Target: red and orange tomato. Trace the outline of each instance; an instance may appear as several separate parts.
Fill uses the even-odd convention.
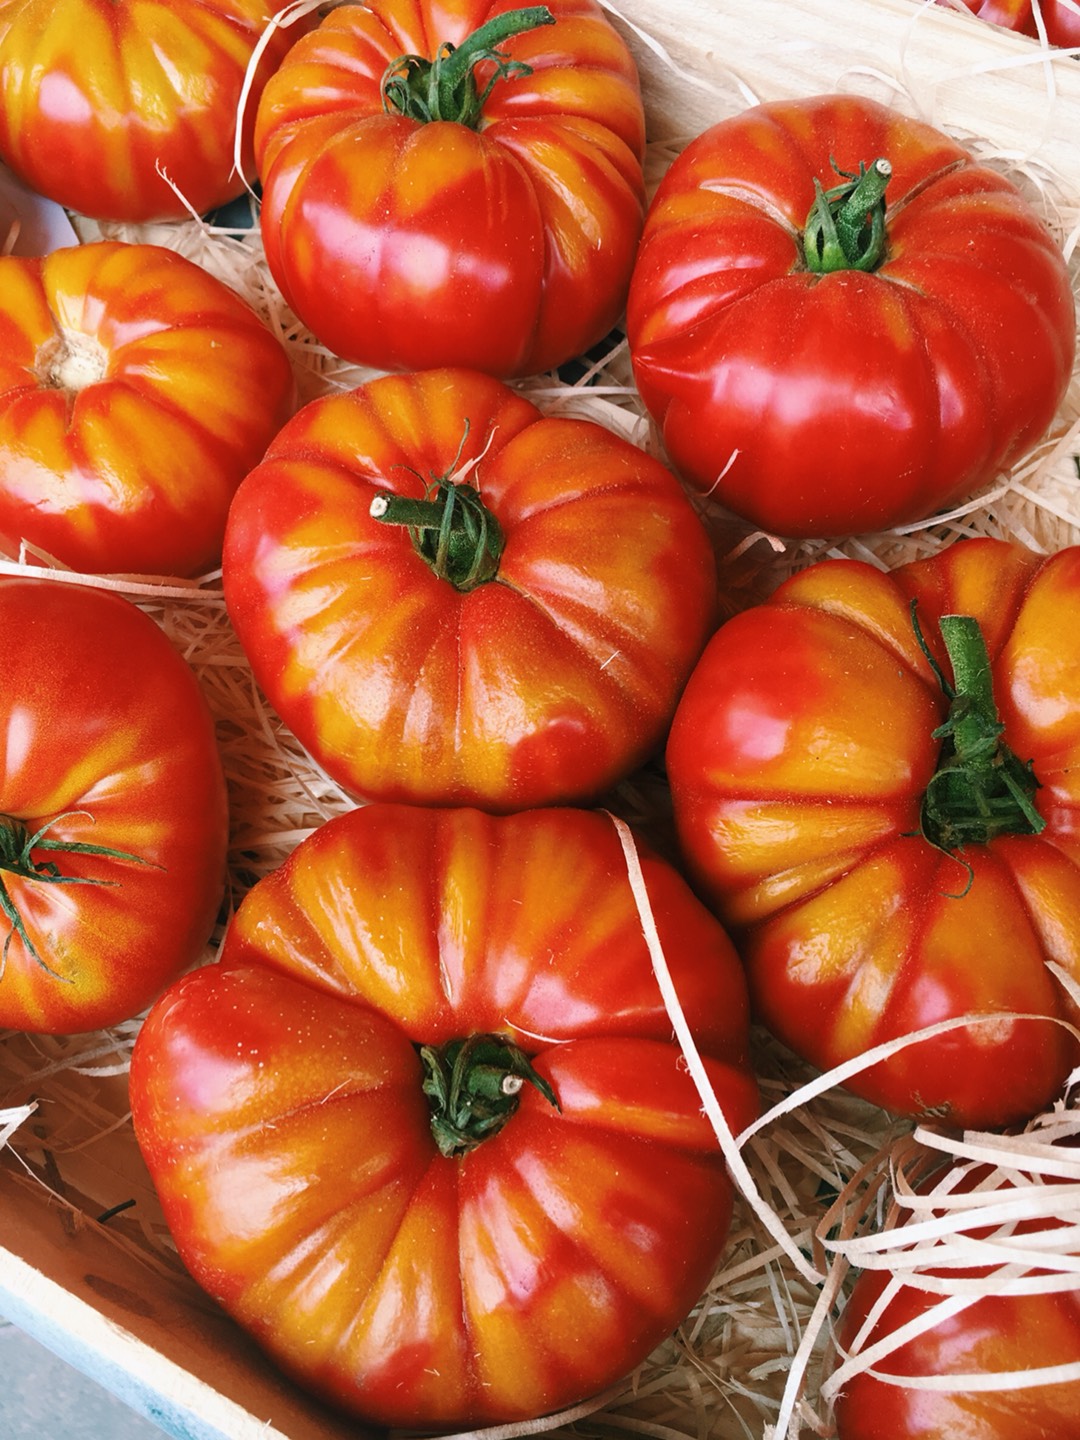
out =
[[[201,214],[243,193],[245,177],[253,179],[252,133],[256,99],[298,33],[295,27],[274,29],[252,79],[251,99],[240,121],[240,102],[250,61],[276,7],[263,0],[29,0],[0,0],[0,156],[31,188],[70,209],[90,217],[136,223],[187,218],[191,210]],[[241,174],[234,164],[237,123],[241,123]]]
[[[1040,1182],[1021,1172],[958,1165],[928,1182],[926,1197],[906,1224],[921,1222],[940,1231],[941,1263],[936,1263],[932,1245],[915,1268],[867,1268],[857,1278],[839,1321],[839,1361],[848,1368],[831,1379],[837,1388],[835,1415],[837,1440],[933,1440],[961,1436],[975,1440],[1077,1440],[1080,1435],[1080,1293],[1073,1282],[1077,1252],[1072,1209],[1075,1203],[1075,1150],[1062,1146],[1063,1169],[1056,1176],[1046,1140],[1037,1144]],[[979,1248],[992,1259],[999,1248],[997,1267],[965,1264],[963,1256],[978,1257]],[[977,1219],[997,1208],[1000,1220],[982,1227]],[[1014,1152],[1024,1156],[1023,1139]]]
[[[191,576],[219,564],[226,516],[235,489],[296,405],[295,384],[285,347],[241,297],[199,265],[162,246],[101,241],[57,250],[44,258],[0,256],[0,548],[16,556],[24,540],[69,568],[87,572]]]
[[[385,376],[303,406],[238,490],[228,518],[222,577],[229,614],[267,699],[307,749],[340,784],[360,798],[478,806],[495,812],[596,799],[661,748],[679,693],[714,624],[717,570],[708,534],[681,486],[659,462],[593,420],[546,414],[502,382],[475,371],[437,370]]]
[[[195,675],[153,619],[116,593],[47,578],[0,578],[0,722],[6,760],[0,786],[0,925],[4,926],[0,970],[0,1027],[46,1033],[74,1033],[99,1029],[136,1016],[182,969],[199,959],[214,926],[224,891],[228,822],[226,789],[212,720]]]
[[[718,1141],[683,1059],[652,966],[619,838],[607,815],[555,808],[497,818],[472,810],[368,804],[326,823],[241,902],[219,960],[182,978],[155,1004],[136,1041],[131,1073],[133,1124],[181,1256],[193,1275],[293,1378],[349,1411],[383,1426],[456,1428],[532,1418],[590,1396],[629,1373],[692,1309],[716,1265],[729,1225],[733,1192]],[[756,1116],[743,972],[723,930],[670,865],[641,848],[642,874],[669,968],[719,1106],[736,1133]]]
[[[519,11],[491,0],[375,0],[334,9],[289,55],[263,92],[254,140],[263,192],[261,229],[270,270],[292,308],[323,343],[340,356],[385,371],[462,364],[505,378],[547,370],[583,353],[607,334],[621,315],[645,206],[643,174],[644,118],[636,68],[629,51],[594,0],[561,0]]]
[[[1000,540],[963,541],[887,574],[862,561],[820,561],[781,585],[768,602],[735,615],[712,638],[682,697],[666,749],[675,818],[688,866],[741,947],[758,1016],[791,1048],[825,1071],[934,1024],[958,1027],[910,1045],[848,1081],[850,1088],[895,1112],[931,1115],[954,1126],[1000,1126],[1029,1118],[1055,1099],[1078,1055],[1075,1008],[1051,965],[1080,980],[1080,546],[1046,558]]]

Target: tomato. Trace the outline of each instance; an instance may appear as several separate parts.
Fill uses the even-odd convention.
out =
[[[298,411],[236,494],[226,531],[222,581],[229,615],[269,702],[317,761],[350,792],[363,797],[505,810],[592,798],[625,777],[661,746],[680,691],[713,626],[716,606],[715,561],[705,528],[675,478],[658,462],[592,420],[548,416],[496,379],[472,371],[437,370],[379,377],[353,390],[316,399]]]
[[[562,0],[520,11],[490,0],[372,0],[335,9],[293,49],[264,91],[257,115],[256,156],[263,187],[262,232],[269,269],[293,309],[321,341],[340,356],[386,371],[463,364],[504,378],[551,369],[604,338],[621,315],[645,206],[643,175],[644,122],[636,66],[595,0]]]
[[[1040,35],[1036,11],[1041,15],[1047,41],[1052,46],[1068,48],[1080,45],[1080,9],[1073,0],[961,0],[972,12],[985,21],[1033,37]]]
[[[1043,559],[1005,541],[964,541],[888,574],[858,561],[821,561],[780,586],[768,603],[740,613],[716,632],[686,688],[672,726],[667,754],[676,826],[695,880],[738,937],[758,1014],[782,1041],[823,1070],[864,1055],[870,1048],[932,1025],[976,1015],[985,1019],[909,1046],[850,1081],[850,1088],[893,1111],[934,1114],[954,1125],[993,1127],[1029,1117],[1054,1098],[1078,1057],[1076,1043],[1061,1023],[1078,1017],[1047,962],[1080,979],[1080,546]],[[915,625],[942,673],[940,681],[920,645]]]
[[[1053,1191],[1021,1177],[1016,1184],[982,1166],[966,1173],[958,1166],[934,1187],[948,1202],[979,1186],[988,1190],[994,1203],[1013,1210],[1013,1217],[978,1232],[955,1210],[935,1208],[917,1216],[948,1230],[940,1243],[943,1250],[953,1235],[968,1245],[982,1240],[1010,1251],[1024,1250],[1031,1263],[1002,1270],[996,1294],[991,1270],[933,1263],[933,1250],[906,1284],[902,1275],[894,1282],[888,1270],[865,1270],[859,1275],[842,1315],[839,1339],[842,1355],[861,1356],[871,1345],[893,1344],[872,1366],[845,1379],[835,1407],[838,1440],[932,1440],[955,1436],[970,1440],[1080,1440],[1080,1379],[1040,1380],[1037,1372],[1076,1366],[1080,1351],[1080,1294],[1075,1287],[1076,1243],[1052,1233],[1074,1223],[1076,1187],[1056,1182],[1057,1193],[1073,1196],[1055,1204]],[[983,1293],[955,1313],[926,1319],[934,1309],[975,1282]],[[1001,1388],[963,1388],[965,1379],[1001,1376]],[[1039,1219],[1016,1220],[1025,1201],[1038,1207]],[[922,1333],[891,1341],[904,1326],[922,1324]],[[904,1377],[930,1378],[930,1387],[902,1383]],[[1050,1257],[1046,1271],[1036,1266],[1043,1253]],[[1020,1385],[1012,1372],[1033,1372]],[[1055,1186],[1055,1176],[1045,1176],[1046,1187]]]
[[[15,0],[0,0],[0,156],[31,188],[69,208],[100,219],[134,222],[188,218],[188,205],[200,214],[242,193],[245,179],[233,169],[237,113],[250,60],[274,9],[262,0]],[[254,99],[295,38],[295,30],[274,30],[252,80],[252,101],[245,111],[241,152],[244,175],[253,178]]]
[[[1047,431],[1069,383],[1075,350],[1075,307],[1067,268],[1054,237],[1014,186],[941,133],[882,105],[856,96],[829,95],[758,105],[708,129],[684,150],[663,179],[648,215],[628,301],[627,326],[635,379],[677,471],[725,507],[767,531],[793,537],[858,533],[914,521],[981,487],[1024,454]]]
[[[240,297],[200,266],[161,246],[104,241],[61,249],[43,258],[0,256],[0,546],[16,555],[23,539],[78,571],[195,575],[218,564],[231,495],[296,405],[291,365],[280,341]]]
[[[444,1428],[529,1418],[584,1398],[626,1375],[688,1313],[710,1277],[727,1232],[733,1194],[716,1138],[677,1044],[653,971],[620,842],[609,816],[559,808],[494,818],[477,811],[371,804],[326,822],[245,897],[228,931],[220,961],[185,975],[155,1004],[136,1041],[130,1077],[134,1127],[182,1259],[195,1278],[298,1382],[376,1424]],[[671,866],[641,847],[642,872],[669,969],[718,1102],[734,1131],[756,1116],[756,1085],[748,1069],[745,981],[728,937]]]
[[[223,896],[227,831],[226,790],[212,721],[194,674],[152,618],[112,592],[46,578],[0,578],[0,708],[5,764],[0,782],[0,911],[4,942],[0,962],[0,1027],[47,1033],[88,1032],[126,1020],[144,1009],[180,970],[198,958],[210,935]]]

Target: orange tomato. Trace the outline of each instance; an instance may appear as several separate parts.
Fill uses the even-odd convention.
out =
[[[236,488],[296,405],[292,370],[283,345],[240,297],[204,269],[161,246],[105,241],[58,250],[44,258],[0,257],[0,547],[15,554],[24,539],[71,568],[83,571],[193,575],[218,564],[228,505]]]
[[[181,1256],[193,1275],[300,1384],[378,1425],[452,1429],[534,1417],[581,1399],[621,1379],[679,1324],[703,1291],[726,1240],[733,1187],[660,995],[616,831],[608,816],[558,808],[494,818],[472,810],[372,804],[326,823],[245,897],[230,927],[220,961],[180,979],[154,1006],[137,1039],[130,1074],[133,1124]],[[749,1067],[745,981],[728,937],[671,866],[644,851],[642,870],[671,974],[719,1105],[734,1132],[755,1118],[758,1094]]]
[[[131,1018],[148,1005],[176,974],[199,958],[214,925],[224,890],[228,823],[226,789],[212,720],[193,672],[150,617],[115,593],[51,579],[0,578],[0,733],[5,761],[0,781],[0,1027],[48,1033],[88,1032]]]
[[[311,401],[286,425],[236,494],[227,524],[222,573],[229,614],[265,694],[287,725],[338,782],[361,798],[479,806],[494,812],[595,799],[645,762],[661,747],[682,686],[711,631],[716,611],[716,566],[706,529],[677,481],[657,460],[592,420],[543,413],[523,396],[480,372],[445,369],[379,377],[356,389]]]
[[[895,1111],[935,1114],[951,1125],[992,1127],[1028,1118],[1057,1095],[1079,1051],[1064,1022],[1079,1018],[1049,962],[1080,981],[1080,546],[1045,559],[1004,541],[971,539],[887,574],[861,562],[837,560],[812,565],[717,631],[685,689],[666,749],[676,821],[688,864],[743,950],[758,1016],[793,1049],[824,1070],[938,1022],[982,1019],[911,1045],[849,1081],[850,1088]],[[968,636],[947,654],[940,628]],[[983,638],[985,666],[970,632],[973,622]],[[918,641],[910,605],[939,674]]]
[[[241,174],[234,168],[234,144],[241,94],[249,61],[275,7],[262,0],[0,0],[0,156],[31,188],[69,208],[95,218],[134,222],[186,218],[189,206],[200,214],[240,194],[253,169],[251,140],[257,96],[297,35],[296,28],[274,30],[253,79],[252,98],[242,121]]]
[[[384,370],[466,365],[504,378],[546,370],[582,353],[606,335],[621,315],[644,210],[644,114],[633,57],[594,0],[559,0],[523,11],[526,29],[493,38],[487,27],[513,24],[514,8],[484,0],[375,0],[338,7],[297,44],[263,92],[254,140],[263,192],[262,231],[269,268],[290,305],[322,342],[342,357]],[[431,85],[426,67],[442,56],[456,83]],[[400,83],[384,94],[384,76],[396,66]]]

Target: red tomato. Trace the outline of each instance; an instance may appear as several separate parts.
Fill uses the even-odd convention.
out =
[[[888,575],[854,560],[821,562],[781,585],[770,602],[742,613],[719,629],[687,686],[669,735],[668,768],[679,835],[692,870],[719,913],[738,934],[759,1016],[787,1045],[824,1070],[923,1027],[972,1015],[1001,1016],[914,1044],[850,1082],[852,1089],[895,1111],[936,1114],[955,1125],[998,1126],[1029,1117],[1054,1098],[1079,1054],[1062,1025],[1016,1015],[1078,1019],[1047,961],[1080,978],[1080,546],[1045,560],[1002,541],[972,539]],[[982,671],[976,635],[954,643],[960,704],[952,707],[918,642],[909,609],[914,599],[920,629],[947,681],[953,668],[938,629],[942,616],[966,617],[951,629],[981,628],[990,667]]]
[[[0,1027],[48,1033],[90,1032],[141,1012],[179,971],[197,959],[208,939],[223,895],[227,830],[226,792],[212,721],[193,673],[152,619],[117,594],[49,579],[2,578],[0,582],[0,686],[5,764],[0,785],[0,913],[4,936],[0,974]]]
[[[650,208],[628,300],[628,334],[637,385],[678,471],[724,506],[770,532],[795,536],[864,532],[916,520],[985,485],[1041,438],[1054,416],[1070,379],[1075,347],[1075,309],[1067,266],[1050,232],[1012,184],[938,131],[864,98],[831,95],[757,106],[712,127],[688,146],[666,175]]]
[[[621,315],[644,210],[643,111],[633,58],[594,0],[551,0],[551,5],[519,12],[489,0],[372,0],[335,9],[295,48],[267,87],[259,107],[255,143],[263,189],[262,232],[270,270],[291,306],[322,342],[342,356],[386,371],[463,364],[504,378],[551,369],[604,337]],[[438,62],[440,107],[431,112],[429,86],[432,61]],[[389,70],[397,77],[387,93],[384,80]]]
[[[989,1293],[898,1344],[871,1367],[847,1378],[837,1399],[835,1415],[839,1440],[1036,1440],[1080,1440],[1080,1379],[1021,1384],[1012,1379],[999,1389],[963,1389],[966,1377],[1002,1376],[1076,1365],[1080,1355],[1080,1291],[1061,1287],[1037,1294],[1039,1271],[1036,1239],[1076,1220],[1066,1201],[1059,1215],[1044,1219],[1003,1222],[997,1229],[968,1235],[1015,1251],[1023,1247],[1034,1264],[1026,1272],[1019,1261],[1011,1274],[1001,1273],[1001,1293]],[[890,1271],[866,1270],[859,1276],[843,1312],[839,1337],[842,1352],[857,1355],[888,1340],[906,1325],[918,1325],[937,1306],[973,1279],[993,1291],[991,1271],[928,1264],[910,1282],[893,1286]],[[1054,1205],[1052,1193],[1023,1180],[1016,1187],[1001,1179],[992,1189],[994,1201],[1003,1205],[1035,1202],[1047,1213]],[[989,1171],[979,1169],[939,1183],[934,1190],[951,1196],[984,1184]],[[955,1211],[933,1210],[925,1215],[964,1237],[965,1227]],[[1047,1235],[1052,1264],[1064,1255],[1078,1256],[1077,1245]],[[931,1387],[891,1383],[889,1376],[929,1378]],[[952,1378],[955,1389],[936,1388]],[[918,1282],[929,1275],[929,1290]]]
[[[40,258],[0,257],[0,547],[15,554],[24,539],[70,568],[85,571],[193,575],[218,564],[229,502],[242,477],[258,462],[271,438],[295,407],[295,389],[289,360],[280,342],[241,298],[203,269],[173,252],[153,245],[100,242],[58,250]]]
[[[69,208],[95,218],[134,222],[186,218],[189,211],[172,187],[200,214],[240,194],[244,179],[234,170],[234,142],[239,104],[249,62],[275,7],[264,0],[45,0],[0,0],[0,156],[31,188]],[[297,31],[275,30],[253,79],[252,99],[244,115],[242,155],[245,175],[254,175],[251,141],[256,100],[268,75],[280,62]]]
[[[655,979],[617,835],[608,816],[556,808],[494,819],[479,812],[371,804],[326,823],[244,899],[228,933],[220,962],[182,977],[151,1010],[136,1043],[130,1078],[134,1126],[180,1254],[193,1275],[298,1382],[376,1424],[451,1428],[529,1418],[577,1401],[622,1378],[681,1321],[708,1282],[728,1229],[732,1192],[719,1147],[677,1043]],[[724,933],[670,865],[645,853],[643,871],[667,960],[720,1105],[736,1131],[756,1116],[756,1087],[747,1067],[747,1017],[743,973]]]
[[[497,380],[475,372],[442,370],[380,377],[353,391],[311,401],[286,426],[235,496],[227,527],[223,571],[230,616],[267,698],[304,745],[339,782],[358,796],[506,810],[595,797],[638,767],[662,742],[680,691],[715,621],[716,567],[705,529],[674,477],[652,458],[592,421],[548,416]],[[428,527],[423,531],[372,516],[373,503]]]
[[[1068,48],[1080,45],[1080,9],[1075,0],[961,0],[973,13],[987,22],[1033,37],[1040,35],[1035,11],[1040,12],[1048,44],[1052,46]]]

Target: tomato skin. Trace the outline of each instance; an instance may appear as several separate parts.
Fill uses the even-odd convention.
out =
[[[156,245],[103,241],[59,249],[44,257],[0,257],[0,548],[16,556],[24,539],[70,568],[85,572],[192,576],[218,564],[229,503],[243,476],[258,462],[273,435],[295,409],[297,391],[285,348],[249,306],[220,280],[177,253]]]
[[[1080,718],[1076,699],[1077,629],[1065,620],[1080,605],[1080,546],[1044,560],[1004,541],[972,539],[886,575],[861,562],[835,561],[812,566],[779,588],[769,602],[736,616],[716,632],[685,690],[669,735],[667,762],[679,839],[700,889],[738,938],[759,1017],[790,1047],[824,1070],[922,1026],[975,1013],[1017,1012],[1076,1020],[1047,960],[1080,975],[1080,792],[1077,788]],[[983,625],[1006,742],[1042,783],[1033,803],[1047,824],[1040,835],[1006,834],[963,850],[964,867],[919,835],[922,796],[937,765],[940,743],[930,733],[946,718],[946,701],[915,639],[908,606],[915,597],[922,632],[949,673],[936,622],[944,614],[974,615]],[[949,1124],[987,1127],[1028,1118],[1056,1095],[1077,1055],[1075,1044],[1059,1024],[1003,1018],[919,1042],[850,1081],[850,1088],[893,1111],[943,1113]]]
[[[384,109],[379,85],[388,66],[405,53],[431,58],[443,42],[457,46],[494,15],[516,6],[486,0],[377,0],[334,10],[298,44],[266,87],[258,111],[255,144],[263,190],[262,232],[269,268],[288,302],[320,340],[338,355],[384,371],[463,365],[506,378],[552,369],[605,337],[621,315],[645,208],[643,173],[644,117],[633,58],[594,0],[551,0],[556,23],[512,37],[499,50],[532,68],[532,75],[499,80],[485,101],[476,131],[450,118],[424,123]]]
[[[554,809],[494,818],[477,811],[371,804],[326,823],[244,899],[228,931],[220,962],[182,977],[153,1008],[136,1042],[130,1084],[135,1129],[185,1265],[286,1371],[324,1397],[377,1424],[446,1428],[530,1417],[578,1400],[621,1378],[686,1314],[705,1286],[726,1234],[732,1192],[711,1127],[680,1056],[650,963],[615,827],[599,813]],[[722,1108],[735,1131],[757,1114],[756,1087],[747,1065],[747,1005],[741,968],[725,933],[672,867],[645,851],[641,861],[669,966]],[[436,1151],[416,1048],[495,1029],[516,1039],[559,1097],[558,1111],[529,1083],[502,1129],[459,1158]]]
[[[969,10],[986,22],[1032,37],[1039,36],[1033,0],[962,0]],[[1038,5],[1049,45],[1062,48],[1069,48],[1080,45],[1080,12],[1059,0],[1040,0]]]
[[[792,537],[859,533],[917,520],[986,483],[1039,439],[1052,421],[1069,381],[1075,350],[1075,307],[1067,266],[1053,237],[1014,187],[941,133],[865,98],[829,95],[756,106],[705,131],[674,162],[650,207],[628,299],[627,325],[636,382],[676,468],[690,483],[764,530]],[[891,161],[884,263],[870,273],[847,269],[817,276],[806,268],[800,236],[814,201],[815,177],[828,189],[839,180],[831,162],[852,173],[880,157]]]
[[[188,218],[189,210],[167,181],[173,183],[194,210],[201,214],[243,193],[244,178],[234,172],[234,139],[239,102],[248,64],[272,11],[263,0],[140,0],[0,0],[0,156],[33,190],[89,217],[135,223]],[[274,31],[255,76],[243,124],[243,177],[253,179],[252,135],[256,97],[298,33],[294,28]]]
[[[0,811],[34,833],[46,826],[45,840],[109,847],[139,861],[34,849],[34,863],[55,862],[63,875],[91,878],[100,883],[52,884],[19,876],[0,865],[0,877],[46,970],[13,931],[6,942],[6,961],[0,981],[0,1028],[60,1034],[95,1030],[130,1018],[145,1008],[180,970],[195,961],[209,938],[223,894],[228,821],[225,784],[212,720],[194,674],[152,619],[117,594],[48,579],[2,578],[0,584],[0,670],[6,762],[0,786]]]
[[[222,573],[229,614],[267,698],[298,738],[339,783],[361,797],[511,810],[593,798],[630,773],[661,745],[679,693],[713,625],[716,605],[715,562],[705,528],[675,478],[656,461],[594,422],[544,415],[528,401],[479,371],[442,370],[381,377],[351,392],[309,402],[285,428],[237,493],[228,520]],[[417,552],[406,530],[371,518],[370,501],[380,493],[422,497],[426,478],[475,465],[475,482],[506,541],[496,577],[464,593],[439,576]]]
[[[882,1374],[915,1377],[958,1377],[953,1391],[894,1385],[866,1371],[849,1376],[837,1398],[835,1412],[837,1440],[935,1440],[946,1435],[970,1440],[1076,1440],[1080,1435],[1080,1381],[1025,1385],[986,1391],[962,1390],[962,1377],[1074,1365],[1080,1352],[1080,1296],[1074,1289],[1043,1293],[989,1293],[894,1348],[871,1368]],[[891,1278],[889,1271],[865,1270],[858,1276],[842,1315],[838,1337],[842,1353],[859,1353],[921,1318],[954,1289],[951,1282],[990,1278],[986,1269],[959,1271],[928,1265],[919,1272],[944,1279],[941,1289],[929,1290],[902,1283],[882,1308],[878,1308]],[[1016,1238],[1071,1222],[1063,1209],[1056,1218],[1004,1222],[996,1233],[1005,1246],[1018,1244]],[[985,1186],[989,1171],[983,1166],[949,1175],[935,1187],[954,1194]],[[1046,1211],[1050,1203],[1035,1185],[1021,1181],[1017,1195],[1032,1198]],[[1004,1204],[1015,1198],[1007,1181],[991,1187]],[[977,1235],[953,1212],[953,1224],[962,1232]],[[919,1217],[940,1220],[945,1212],[934,1209]]]
[[[961,1390],[938,1392],[893,1385],[864,1374],[854,1377],[837,1402],[838,1440],[934,1440],[952,1434],[975,1440],[1075,1440],[1080,1434],[1080,1387],[1074,1382],[973,1393]],[[893,1353],[881,1367],[888,1373],[936,1376],[1018,1370],[1075,1362],[1080,1350],[1080,1304],[1075,1293],[990,1298],[976,1302],[967,1310]],[[920,1317],[938,1297],[906,1287],[887,1309],[874,1339]],[[888,1278],[868,1271],[861,1277],[851,1303],[850,1324],[874,1303]]]

